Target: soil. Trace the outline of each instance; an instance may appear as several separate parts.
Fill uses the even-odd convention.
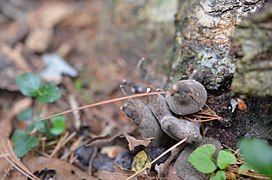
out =
[[[208,137],[213,137],[219,140],[224,145],[233,149],[236,149],[237,142],[243,137],[264,139],[271,142],[272,138],[271,125],[272,109],[271,104],[272,100],[271,97],[263,98],[256,98],[252,97],[246,99],[246,104],[247,108],[242,111],[237,107],[232,113],[232,108],[230,103],[231,99],[238,99],[234,96],[231,96],[231,92],[227,92],[220,95],[215,96],[210,94],[207,103],[217,114],[224,119],[221,121],[214,121],[206,123],[205,122],[206,134],[204,134]]]

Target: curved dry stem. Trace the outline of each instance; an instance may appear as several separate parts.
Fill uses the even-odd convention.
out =
[[[151,95],[160,94],[172,94],[175,92],[151,92],[147,93],[143,93],[131,95],[123,97],[116,98],[108,100],[102,101],[95,103],[91,103],[93,104],[86,105],[76,108],[64,111],[63,112],[52,115],[47,116],[36,120],[34,121],[40,121],[50,119],[54,117],[62,115],[76,111],[98,106],[115,102],[129,99],[134,98],[142,97]]]

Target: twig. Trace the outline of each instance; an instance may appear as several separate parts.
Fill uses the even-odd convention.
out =
[[[145,171],[147,167],[148,168],[149,167],[158,160],[169,152],[173,149],[185,142],[187,139],[188,138],[185,138],[173,146],[168,149],[163,153],[152,161],[153,162],[148,163],[145,167],[140,170],[139,170],[132,175],[125,180],[129,180],[141,173]]]
[[[191,97],[205,105],[211,112],[211,114],[212,114],[218,118],[218,120],[222,120],[223,118],[217,115],[204,101],[200,98],[191,94],[192,93],[188,93],[189,97],[190,95]]]
[[[240,172],[236,169],[233,168],[228,170],[237,174],[246,176],[258,179],[264,180],[268,180],[272,179],[264,175],[255,173],[247,172]]]
[[[204,120],[195,120],[187,117],[183,117],[186,119],[193,122],[204,123],[202,122],[207,122],[215,120],[218,120],[218,118],[211,118]]]
[[[69,135],[69,133],[66,133],[59,141],[55,148],[50,155],[51,159],[57,152],[58,151],[59,151],[62,146],[63,146],[69,141],[76,135],[76,132],[73,132],[73,133]]]
[[[93,150],[91,157],[89,161],[88,169],[88,173],[91,177],[92,173],[92,168],[93,162],[97,154],[98,150],[98,148],[96,147],[94,147]]]
[[[99,102],[90,104],[89,105],[85,105],[77,108],[64,111],[63,112],[48,116],[35,120],[36,121],[40,121],[50,119],[54,117],[62,115],[76,111],[78,111],[84,109],[93,107],[102,105],[119,101],[126,100],[132,98],[142,97],[151,95],[160,94],[172,94],[175,92],[148,92],[150,93],[146,93],[136,94],[128,96],[116,98]]]
[[[4,158],[9,156],[8,152],[7,154],[0,154],[0,158]]]
[[[2,154],[9,154],[9,156],[5,157],[4,157],[9,163],[10,164],[16,169],[23,174],[33,180],[40,180],[33,174],[32,174],[30,170],[26,168],[24,164],[17,158],[13,151],[11,143],[9,139],[7,139],[4,144],[6,145],[4,147],[2,142],[1,146],[2,144],[1,153]]]

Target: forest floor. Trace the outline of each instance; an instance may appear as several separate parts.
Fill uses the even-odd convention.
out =
[[[16,117],[25,109],[32,108],[35,118],[43,117],[96,102],[122,97],[120,86],[125,80],[135,92],[145,92],[147,87],[164,89],[167,79],[167,72],[173,48],[174,26],[174,16],[177,6],[174,0],[168,3],[140,0],[114,1],[108,0],[104,1],[96,0],[88,1],[60,0],[33,0],[21,1],[11,0],[0,2],[0,41],[1,45],[0,54],[0,132],[1,138],[11,137],[15,130],[24,129],[29,125],[28,121],[18,121]],[[17,170],[21,169],[28,174],[33,173],[41,179],[48,179],[53,176],[62,179],[69,177],[73,179],[110,179],[125,179],[134,173],[131,169],[131,163],[134,157],[142,148],[137,148],[131,153],[127,153],[128,146],[125,138],[118,137],[106,145],[99,148],[83,148],[84,144],[92,138],[118,135],[121,131],[138,138],[135,124],[119,109],[125,102],[119,101],[110,104],[81,110],[66,115],[65,130],[60,136],[52,138],[40,133],[36,133],[40,143],[22,158],[23,165],[15,158],[9,162],[4,158],[0,158],[0,176],[9,179],[28,179],[25,175]],[[207,104],[220,116],[224,118],[223,123],[215,121],[204,123],[204,136],[218,138],[222,144],[229,148],[235,149],[239,138],[247,133],[246,125],[250,118],[268,118],[272,112],[271,107],[264,105],[272,99],[258,99],[257,101],[265,106],[256,106],[254,98],[236,105],[231,105],[231,98],[237,103],[237,99],[232,97],[229,89],[220,94],[209,93]],[[44,82],[57,84],[61,90],[61,97],[57,102],[44,105],[41,111],[41,104],[35,100],[27,98],[20,93],[16,84],[16,76],[26,72],[39,73]],[[44,56],[51,54],[65,62],[60,64],[46,63]],[[260,132],[255,132],[261,137],[270,139],[272,132],[263,125]],[[174,179],[178,179],[171,165],[167,173]],[[145,58],[145,66],[144,70],[138,67],[141,58]],[[1,140],[1,148],[10,146],[9,141],[5,142]],[[157,149],[154,156],[158,156],[166,149]],[[13,167],[12,162],[19,163],[19,168]],[[255,117],[247,115],[250,110]],[[126,152],[124,156],[120,156],[121,152]],[[13,109],[19,107],[19,112]]]

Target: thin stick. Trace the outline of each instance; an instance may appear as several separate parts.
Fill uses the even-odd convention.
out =
[[[28,174],[14,163],[12,162],[13,161],[8,158],[9,157],[4,157],[6,160],[7,161],[17,170],[23,174],[24,175],[33,180],[37,180]]]
[[[262,174],[247,172],[239,172],[238,170],[234,169],[229,169],[229,171],[236,173],[240,175],[242,175],[258,179],[265,180],[270,180],[270,178]]]
[[[125,180],[129,180],[141,173],[145,171],[147,167],[149,167],[158,160],[173,149],[185,142],[187,139],[188,138],[185,138],[183,139],[179,142],[173,146],[171,147],[159,156],[152,161],[153,162],[148,163],[145,167],[140,170],[139,170]]]
[[[0,154],[0,158],[4,158],[9,156],[9,154],[7,153],[5,154]]]
[[[212,113],[214,116],[218,117],[219,120],[222,120],[223,118],[217,115],[204,101],[200,98],[191,94],[192,93],[188,93],[189,97],[190,95],[191,97],[205,105]]]
[[[187,117],[183,117],[186,119],[192,122],[196,122],[200,123],[209,122],[214,120],[218,120],[218,118],[211,118],[204,120],[195,120]]]
[[[129,99],[134,98],[147,96],[151,95],[162,94],[172,94],[175,92],[150,92],[148,93],[144,93],[131,95],[123,97],[116,98],[99,102],[86,105],[76,108],[64,111],[63,112],[48,116],[35,120],[36,121],[40,121],[50,119],[54,117],[62,115],[76,111],[84,109],[89,108],[106,104],[115,102]]]
[[[40,179],[38,178],[25,166],[15,154],[12,147],[11,141],[8,139],[7,144],[8,144],[8,148],[10,152],[11,155],[10,156],[14,163],[18,165],[21,169],[27,173],[35,179]]]
[[[59,141],[59,142],[51,154],[50,157],[51,159],[58,151],[58,149],[59,151],[61,147],[62,147],[76,135],[76,132],[73,132],[73,133],[69,135],[69,133],[66,133]]]
[[[0,149],[1,154],[8,154],[6,153],[10,154],[6,157],[4,157],[9,163],[10,164],[16,169],[23,174],[33,180],[38,180],[38,178],[29,171],[24,165],[24,164],[21,163],[15,155],[11,146],[11,144],[9,140],[8,139],[3,142],[5,142],[5,146],[1,146],[3,147]]]

